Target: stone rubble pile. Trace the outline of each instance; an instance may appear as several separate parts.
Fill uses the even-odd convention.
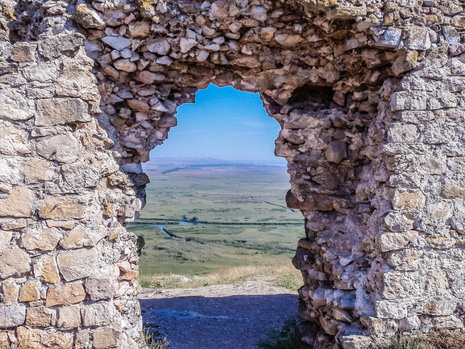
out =
[[[465,25],[464,6],[459,0],[445,1],[260,0],[174,1],[162,0],[28,1],[2,0],[0,10],[0,348],[144,348],[138,299],[136,238],[125,231],[124,223],[134,218],[144,204],[147,179],[140,164],[148,159],[150,150],[164,142],[171,127],[176,126],[175,109],[184,103],[194,103],[196,91],[212,83],[260,93],[267,112],[282,126],[274,153],[287,159],[291,188],[286,198],[288,206],[301,210],[306,219],[306,237],[299,241],[293,264],[302,272],[304,285],[300,290],[300,314],[309,322],[303,339],[312,348],[365,348],[374,343],[381,343],[399,333],[412,334],[438,329],[463,330],[465,318],[465,232],[464,147]]]

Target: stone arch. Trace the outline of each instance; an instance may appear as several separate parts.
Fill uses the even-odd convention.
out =
[[[135,238],[123,227],[142,207],[147,179],[140,167],[154,146],[161,144],[176,121],[174,114],[178,105],[192,101],[196,91],[211,82],[260,93],[267,111],[282,127],[276,146],[276,154],[287,158],[292,187],[287,196],[288,206],[300,209],[306,219],[306,237],[299,241],[294,265],[302,271],[304,286],[300,289],[301,315],[314,324],[306,329],[305,342],[316,347],[361,348],[399,332],[424,332],[431,328],[463,329],[463,211],[463,127],[461,114],[464,61],[461,41],[463,5],[456,1],[438,4],[427,0],[422,3],[313,0],[221,0],[213,2],[148,0],[110,0],[74,3],[33,1],[27,4],[11,0],[2,4],[0,51],[4,60],[0,69],[0,165],[2,169],[0,193],[0,277],[2,292],[0,307],[0,346],[109,348],[142,348],[140,313],[137,301],[137,259]]]

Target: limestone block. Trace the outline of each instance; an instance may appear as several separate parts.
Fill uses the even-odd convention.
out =
[[[35,229],[31,229],[22,235],[21,239],[22,247],[28,250],[33,250],[50,251],[54,250],[58,243],[61,237],[61,233],[56,229],[41,229],[39,230]]]
[[[51,162],[38,158],[30,158],[26,160],[24,168],[24,172],[26,183],[30,184],[32,183],[36,183],[40,181],[49,181],[54,179],[55,172],[52,166]]]
[[[121,71],[128,72],[135,72],[137,69],[137,65],[129,60],[130,59],[120,59],[114,62],[113,63],[114,67],[119,70]]]
[[[28,307],[26,315],[26,325],[33,327],[47,327],[55,324],[56,318],[55,310],[50,309],[43,306],[37,307]]]
[[[14,304],[8,305],[0,304],[0,328],[9,328],[18,326],[24,324],[26,316],[26,308],[24,305]]]
[[[90,231],[83,227],[76,227],[69,232],[60,242],[60,246],[65,249],[75,249],[85,247],[90,247],[95,246],[96,243],[106,235],[106,231],[102,230],[96,231]]]
[[[0,154],[15,156],[16,155],[25,155],[31,153],[31,148],[29,140],[29,135],[27,131],[19,128],[15,126],[0,125]]]
[[[393,207],[396,209],[402,209],[408,212],[415,211],[413,210],[424,208],[426,201],[426,196],[420,191],[415,191],[411,192],[407,191],[403,191],[403,192],[396,190],[393,200]]]
[[[426,27],[415,26],[411,26],[407,31],[408,35],[408,48],[414,50],[427,50],[431,48],[430,30]]]
[[[15,281],[11,280],[6,280],[2,282],[2,293],[1,293],[3,297],[2,300],[5,304],[12,303],[16,303],[18,300],[19,290],[19,286]]]
[[[384,318],[393,319],[402,319],[408,317],[408,302],[400,300],[380,300],[375,302],[375,306],[376,312],[376,316],[382,319]]]
[[[19,301],[22,302],[31,302],[36,301],[40,299],[40,283],[36,281],[32,280],[27,282],[21,287],[19,294]]]
[[[417,126],[413,124],[399,123],[391,124],[389,131],[388,129],[389,141],[396,143],[412,143],[417,141],[419,137],[418,128]]]
[[[68,230],[73,229],[75,225],[75,222],[72,220],[57,221],[51,220],[47,220],[46,223],[48,227],[53,228],[60,228]]]
[[[75,345],[75,349],[87,349],[89,348],[90,338],[90,334],[88,329],[80,329],[76,334]]]
[[[86,280],[85,285],[85,289],[88,294],[93,301],[108,299],[112,298],[115,292],[114,280],[109,277],[91,277]]]
[[[38,64],[30,65],[26,66],[22,71],[23,76],[29,81],[32,81],[40,83],[51,83],[55,81],[58,76],[58,73],[54,62],[39,62]],[[42,97],[42,95],[39,96]]]
[[[85,4],[79,4],[76,8],[72,15],[72,19],[82,26],[83,28],[90,29],[102,29],[106,26],[105,22],[101,19],[97,12],[91,9]]]
[[[131,22],[128,26],[128,27],[131,37],[136,38],[142,38],[147,36],[150,32],[150,25],[148,22],[142,21],[134,21],[136,22]]]
[[[83,321],[83,325],[86,327],[95,326],[104,326],[108,325],[112,322],[114,314],[114,308],[111,303],[103,302],[99,302],[101,303],[96,303],[88,305],[82,307],[81,312],[82,317]]]
[[[379,241],[380,247],[382,252],[386,252],[403,249],[411,244],[416,242],[418,238],[418,232],[413,231],[409,231],[409,232],[401,234],[402,233],[384,233],[380,236]]]
[[[29,108],[27,101],[22,94],[13,89],[2,90],[2,92],[0,95],[0,119],[7,119],[17,121],[24,121],[29,119],[33,117],[33,112]]]
[[[61,280],[55,260],[53,256],[44,256],[35,260],[33,267],[34,271],[34,275],[38,278],[42,277],[45,282],[50,283],[59,283]]]
[[[422,279],[419,273],[415,272],[388,272],[383,274],[383,289],[382,294],[383,298],[392,300],[405,298],[412,297],[417,297],[422,295]]]
[[[69,284],[65,284],[53,286],[49,287],[46,298],[46,306],[51,307],[57,305],[69,305],[78,303],[82,302],[85,298],[86,294],[83,287],[81,283],[71,283]]]
[[[86,206],[76,199],[72,197],[57,197],[49,196],[45,198],[45,199],[40,208],[39,214],[40,218],[57,220],[76,219],[80,219],[84,217],[86,212]]]
[[[421,306],[419,310],[419,314],[442,316],[448,316],[453,314],[457,306],[457,301],[454,299],[443,294],[442,295],[421,300]]]
[[[45,137],[41,138],[37,141],[37,145],[36,150],[39,155],[49,160],[56,161],[62,163],[72,163],[78,160],[81,154],[81,146],[79,142],[71,133],[67,132],[68,133]]]
[[[91,116],[88,112],[88,105],[82,100],[78,98],[53,98],[51,99],[41,99],[36,102],[37,108],[37,112],[35,120],[35,124],[38,126],[50,126],[82,122],[87,122],[91,120]]]
[[[392,212],[388,214],[387,214],[383,219],[384,226],[389,230],[393,232],[406,232],[411,230],[413,226],[413,221],[409,219],[405,216],[402,214],[398,212]]]
[[[24,42],[18,42],[13,45],[12,50],[12,55],[11,57],[13,61],[18,62],[29,62],[34,61],[35,57],[35,52],[37,49],[37,45],[36,43]]]
[[[95,269],[98,256],[97,252],[95,248],[90,249],[82,249],[65,252],[60,253],[57,257],[58,266],[61,273],[66,281],[71,281],[91,276]]]
[[[10,344],[8,336],[8,334],[9,333],[0,331],[0,348],[10,348]]]
[[[30,272],[30,259],[27,253],[20,249],[15,247],[3,250],[0,254],[0,278],[5,279],[12,276],[19,276],[26,273]]]
[[[392,70],[396,76],[398,76],[407,72],[415,68],[418,64],[417,59],[418,61],[418,52],[414,50],[410,50],[403,54],[396,59],[392,65]]]
[[[465,198],[465,184],[460,181],[446,179],[443,184],[442,187],[441,192],[441,196],[446,199],[450,199]]]
[[[94,348],[99,349],[112,348],[117,345],[118,335],[118,333],[113,329],[109,327],[105,327],[105,328],[93,331],[93,344]]]
[[[33,194],[31,190],[26,187],[15,187],[10,193],[6,200],[0,203],[0,216],[25,217],[31,217],[33,213]]]
[[[0,254],[1,252],[1,251],[8,248],[10,244],[13,233],[10,231],[6,231],[0,230]]]
[[[422,111],[427,109],[427,97],[419,92],[414,94],[406,91],[395,92],[395,93],[391,95],[390,103],[392,112],[393,111],[411,110],[415,110]]]
[[[35,329],[24,327],[19,327],[17,330],[17,336],[20,349],[21,348],[47,349],[49,348],[60,349],[64,349],[71,348],[73,344],[73,334],[71,333],[60,332],[53,330],[39,329]]]
[[[57,326],[61,328],[67,329],[71,329],[76,328],[81,326],[81,306],[68,306],[64,307],[58,309]]]

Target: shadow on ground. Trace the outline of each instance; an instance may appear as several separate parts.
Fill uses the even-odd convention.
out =
[[[140,300],[144,324],[162,336],[166,336],[170,344],[169,349],[248,349],[257,348],[257,342],[261,339],[266,338],[268,332],[273,329],[281,329],[285,321],[297,315],[298,303],[298,295],[255,295],[223,297],[184,297],[157,299]]]

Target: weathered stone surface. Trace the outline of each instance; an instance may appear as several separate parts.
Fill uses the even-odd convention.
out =
[[[40,208],[39,215],[41,218],[48,219],[60,220],[69,219],[79,219],[85,216],[86,207],[80,202],[76,199],[71,197],[61,198],[50,196],[45,199]]]
[[[9,155],[13,156],[16,155],[22,155],[29,154],[31,150],[28,132],[15,126],[8,126],[0,124],[0,154]]]
[[[82,122],[88,122],[91,118],[88,112],[88,104],[77,98],[54,98],[52,99],[42,99],[37,101],[37,112],[35,122],[37,126],[49,126]]]
[[[29,108],[27,101],[19,92],[13,89],[3,90],[0,96],[0,119],[8,119],[16,121],[24,121],[29,119],[33,117],[33,114]]]
[[[46,299],[46,306],[51,307],[57,305],[69,305],[78,303],[82,302],[85,298],[86,294],[83,287],[81,283],[70,283],[62,285],[50,286],[48,289]]]
[[[40,286],[38,282],[36,281],[27,281],[21,288],[19,294],[19,302],[31,302],[36,301],[40,299],[40,292],[39,288]]]
[[[418,233],[414,231],[409,232],[404,234],[400,233],[383,233],[380,237],[380,247],[382,252],[386,252],[405,248],[411,244],[416,242],[418,237]]]
[[[19,327],[17,330],[17,335],[19,346],[22,348],[32,348],[37,349],[54,348],[58,349],[61,348],[63,349],[72,347],[73,341],[73,337],[71,333],[65,333],[52,330],[39,329],[35,329],[24,327]]]
[[[69,133],[41,138],[37,141],[37,145],[36,150],[39,155],[49,160],[56,161],[62,163],[73,163],[79,158],[81,150],[81,146],[77,139],[70,133]]]
[[[19,276],[30,272],[30,259],[28,255],[24,250],[17,248],[12,248],[6,249],[0,252],[0,278],[5,279],[12,276]]]
[[[22,245],[25,249],[29,250],[33,250],[50,251],[54,250],[58,243],[61,237],[61,233],[56,229],[43,229],[39,230],[35,229],[31,229],[21,236]]]
[[[100,17],[97,13],[84,4],[78,5],[73,13],[72,18],[80,25],[85,28],[90,29],[102,29],[105,27],[105,23]]]
[[[0,202],[0,215],[4,216],[21,217],[28,217],[32,216],[33,212],[33,194],[31,190],[26,187],[21,186],[13,189],[5,201]]]
[[[37,307],[28,307],[26,315],[26,325],[33,327],[48,327],[55,324],[56,317],[55,310],[50,309],[43,306]]]
[[[82,249],[65,252],[58,254],[57,259],[58,267],[61,273],[66,281],[72,281],[90,276],[94,272],[96,265],[98,254],[95,248],[89,249]]]
[[[43,278],[44,281],[48,283],[53,283],[55,284],[61,281],[59,274],[57,265],[53,256],[45,256],[35,260],[33,268],[34,268],[34,273],[37,278]]]
[[[94,348],[104,349],[105,348],[110,348],[114,347],[117,343],[117,339],[118,335],[116,331],[109,327],[107,327],[102,329],[94,331],[93,334],[93,342]]]
[[[70,329],[76,328],[81,326],[81,313],[80,315],[81,310],[80,306],[70,306],[66,307],[58,308],[57,326],[61,328]]]
[[[18,301],[19,289],[20,288],[18,284],[12,280],[7,280],[2,282],[2,302],[6,304],[11,303],[15,303]]]
[[[113,318],[114,314],[114,309],[112,305],[105,302],[96,303],[89,305],[83,306],[81,309],[81,313],[83,321],[83,325],[87,327],[94,326],[105,326],[110,324]]]
[[[91,277],[86,280],[85,287],[86,292],[87,292],[92,300],[96,301],[106,299],[111,299],[115,293],[115,289],[114,280],[109,277]]]
[[[26,312],[26,307],[22,305],[18,305],[14,304],[8,305],[0,304],[0,328],[10,328],[15,327],[21,325],[25,322]]]

